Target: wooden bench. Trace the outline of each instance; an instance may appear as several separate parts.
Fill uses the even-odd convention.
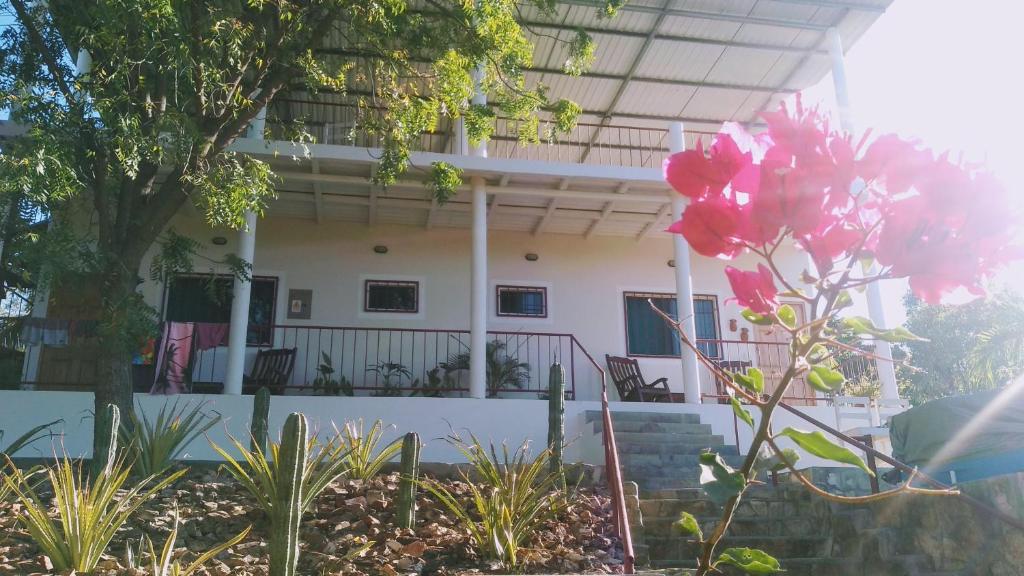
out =
[[[668,387],[666,378],[661,378],[649,384],[645,381],[640,370],[637,360],[628,358],[606,355],[606,363],[612,380],[622,401],[635,402],[673,402],[673,396]]]
[[[260,387],[267,387],[272,394],[279,395],[283,394],[293,371],[298,348],[288,349],[259,349],[249,376],[244,377],[243,384],[243,394],[254,394]]]

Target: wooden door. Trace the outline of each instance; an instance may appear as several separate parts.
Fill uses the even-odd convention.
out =
[[[770,394],[774,392],[781,381],[782,376],[789,363],[789,347],[790,337],[788,333],[776,327],[770,326],[757,326],[756,335],[757,365],[764,372],[766,392]],[[792,382],[785,396],[785,403],[793,405],[815,405],[815,391],[809,386],[804,378],[798,378]],[[805,308],[802,303],[789,302],[796,312],[798,323],[803,324],[806,320]]]

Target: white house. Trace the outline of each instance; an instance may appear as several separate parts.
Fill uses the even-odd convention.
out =
[[[544,440],[547,404],[536,399],[547,391],[550,365],[560,363],[567,373],[567,436],[582,438],[569,452],[578,459],[601,460],[587,446],[585,412],[598,409],[606,355],[636,358],[647,382],[666,377],[676,404],[620,403],[608,380],[613,409],[696,412],[720,434],[743,444],[729,408],[718,403],[716,382],[648,307],[647,300],[682,319],[705,353],[732,366],[759,365],[769,374],[781,365],[785,341],[742,321],[729,293],[722,262],[691,254],[683,239],[663,232],[686,206],[661,178],[664,157],[712,134],[727,120],[758,126],[758,114],[842,66],[842,54],[884,11],[890,0],[682,0],[629,2],[614,20],[601,20],[587,1],[562,0],[552,21],[523,10],[536,34],[535,68],[528,76],[549,86],[551,97],[575,100],[585,111],[576,129],[551,144],[520,146],[510,124],[499,119],[495,136],[483,146],[469,147],[457,123],[426,135],[403,181],[383,189],[370,183],[380,152],[365,138],[351,135],[354,107],[345,97],[294,92],[280,96],[268,111],[269,134],[276,134],[274,121],[302,120],[318,140],[309,146],[259,138],[241,139],[233,148],[270,162],[279,178],[278,195],[265,215],[242,232],[209,229],[199,214],[186,209],[175,218],[174,229],[201,242],[208,260],[233,252],[252,262],[253,282],[208,281],[225,270],[197,259],[194,273],[167,284],[147,280],[138,287],[167,323],[190,323],[187,363],[182,373],[193,391],[224,392],[203,397],[226,416],[230,432],[243,435],[251,406],[242,384],[261,350],[296,350],[283,395],[273,400],[273,419],[299,409],[319,419],[322,426],[349,418],[379,418],[432,439],[463,427],[498,441]],[[64,416],[68,450],[88,452],[88,423],[78,416],[93,404],[87,390],[92,372],[88,350],[74,345],[82,324],[44,306],[36,314],[68,322],[68,342],[29,342],[21,391],[0,392],[0,427],[15,432],[45,418]],[[560,73],[561,51],[547,36],[567,36],[583,26],[597,41],[597,57],[591,71],[577,78]],[[448,204],[438,205],[424,184],[425,168],[439,160],[463,169],[466,183]],[[792,402],[835,425],[835,410],[798,385]],[[794,249],[780,259],[794,276],[805,267],[806,255]],[[488,383],[487,357],[517,375]],[[137,386],[147,391],[155,377],[154,365],[139,364]],[[352,388],[354,396],[323,396],[326,379]],[[452,458],[442,443],[430,442],[424,458]],[[491,344],[492,354],[457,358]],[[164,399],[139,395],[141,404],[154,407]],[[224,298],[211,298],[209,286],[222,288]],[[196,445],[193,456],[210,457],[209,450]],[[441,398],[422,397],[441,387]]]

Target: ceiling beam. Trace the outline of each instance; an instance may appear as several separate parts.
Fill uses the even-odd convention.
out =
[[[828,27],[799,20],[769,18],[682,9],[669,8],[664,10],[665,15],[676,16],[696,19],[733,22],[743,24],[754,24],[786,28],[822,31]],[[627,3],[618,10],[630,12],[640,12],[657,14],[662,13],[663,9],[655,6],[632,3]],[[559,0],[559,4],[568,4],[589,7],[597,9],[597,4],[591,0]]]
[[[828,8],[836,8],[880,14],[884,14],[887,10],[886,6],[875,5],[839,0],[773,0],[780,3],[804,5]]]
[[[587,239],[591,238],[596,232],[600,226],[602,224],[607,220],[609,216],[613,211],[614,207],[614,201],[609,201],[603,207],[599,217],[592,222],[584,234],[584,238]]]
[[[532,234],[535,236],[545,231],[557,210],[557,206],[558,198],[553,198],[549,201],[544,214],[533,229]]]
[[[672,205],[668,203],[659,210],[654,219],[644,226],[640,233],[637,236],[636,240],[639,241],[644,239],[660,228],[662,220],[669,214]]]
[[[634,57],[626,74],[622,79],[612,99],[605,112],[601,117],[601,125],[596,128],[580,157],[579,163],[585,163],[593,147],[600,137],[603,126],[610,123],[610,114],[617,106],[629,85],[630,81],[649,50],[654,38],[666,16],[666,11],[671,4],[672,0],[665,0],[662,10],[652,25],[635,57]]]

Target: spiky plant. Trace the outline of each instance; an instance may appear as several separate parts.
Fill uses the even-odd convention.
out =
[[[348,466],[347,477],[352,479],[369,480],[378,474],[383,466],[394,458],[402,450],[402,438],[397,439],[378,450],[384,434],[384,426],[381,420],[376,420],[368,432],[365,431],[364,422],[360,419],[357,426],[355,422],[347,421],[339,435],[348,453],[346,457]]]
[[[162,406],[154,420],[150,420],[141,409],[129,413],[131,427],[121,427],[121,439],[133,461],[133,471],[140,476],[148,476],[162,473],[171,467],[190,443],[206,432],[220,420],[220,414],[212,416],[202,411],[202,405],[180,404],[177,400],[172,404],[166,403]]]
[[[81,461],[75,463],[65,454],[55,465],[45,470],[52,496],[41,497],[27,476],[6,459],[11,472],[2,479],[25,511],[17,518],[41,550],[52,562],[55,570],[61,571],[72,570],[81,574],[89,574],[93,572],[114,535],[125,523],[149,498],[184,475],[188,470],[182,469],[158,481],[155,476],[149,476],[130,486],[126,486],[130,471],[122,455],[110,467],[101,469],[90,480],[84,471]]]
[[[173,514],[174,522],[171,532],[168,536],[159,555],[155,551],[152,541],[147,535],[143,535],[139,542],[138,551],[134,551],[129,547],[127,553],[127,561],[128,567],[137,570],[145,570],[149,576],[190,576],[210,560],[222,552],[240,542],[250,533],[251,526],[247,527],[240,533],[228,541],[218,545],[202,554],[191,563],[183,567],[174,557],[174,546],[177,538],[179,526],[179,518],[176,506]],[[144,554],[148,556],[148,561],[143,561]]]
[[[55,421],[40,425],[33,428],[21,435],[0,451],[0,462],[5,468],[8,466],[9,458],[14,456],[17,452],[34,442],[48,435],[52,435],[51,428],[57,424],[63,422],[63,420],[55,420]],[[5,502],[10,496],[11,490],[6,482],[0,479],[0,502]],[[42,471],[42,466],[35,466],[24,472],[25,478],[35,476]],[[3,441],[4,431],[0,430],[0,441]],[[4,473],[3,469],[0,469],[0,474]]]
[[[456,435],[447,440],[468,459],[473,477],[460,469],[460,474],[469,487],[471,496],[468,504],[442,484],[434,480],[424,480],[419,483],[438,500],[460,523],[469,533],[473,544],[483,557],[500,562],[504,570],[515,571],[519,568],[519,550],[532,533],[563,510],[567,503],[566,492],[559,489],[561,475],[550,471],[551,451],[546,449],[531,460],[526,442],[511,453],[506,445],[502,445],[501,456],[492,444],[489,450],[485,449],[474,435],[468,443]]]
[[[247,447],[236,439],[229,436],[230,441],[241,457],[236,457],[212,441],[211,446],[226,461],[221,467],[234,477],[254,498],[261,509],[273,520],[275,512],[275,501],[281,481],[281,473],[279,467],[281,442],[270,441],[266,453],[257,446]],[[303,511],[309,510],[318,495],[333,481],[346,473],[348,465],[347,450],[339,434],[324,443],[315,434],[306,439],[307,446],[304,473],[305,481],[302,502]]]

